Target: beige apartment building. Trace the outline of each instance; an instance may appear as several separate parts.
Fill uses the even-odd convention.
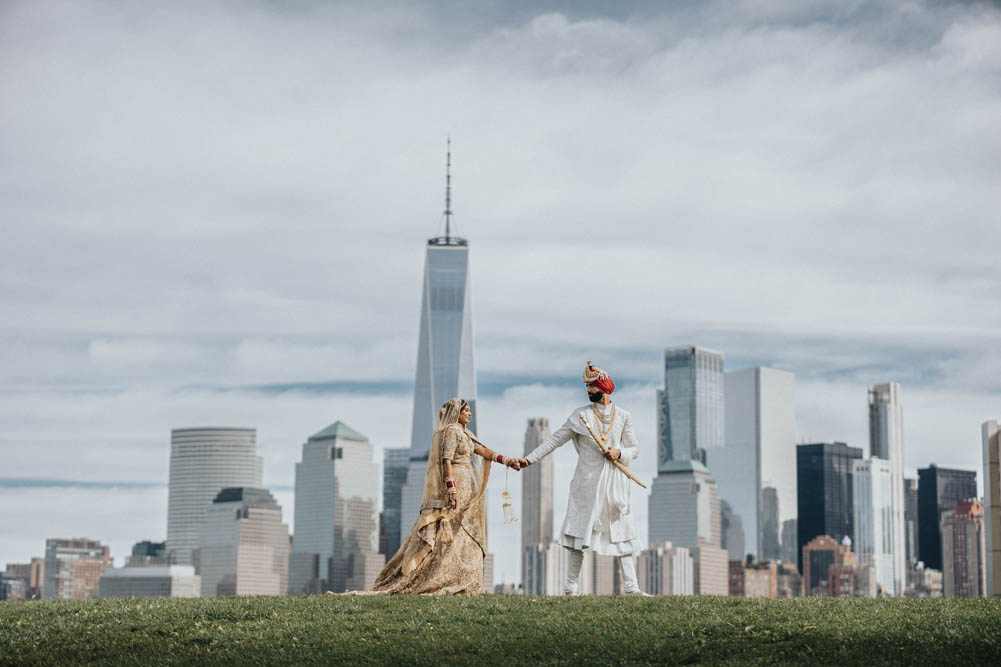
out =
[[[44,585],[42,599],[47,600],[78,599],[97,598],[99,583],[106,569],[112,567],[112,559],[108,547],[87,538],[76,538],[66,539],[54,538],[46,540],[46,549],[44,569]]]
[[[944,591],[944,597],[982,597],[986,595],[985,528],[983,503],[979,500],[971,499],[959,502],[953,511],[943,513],[941,520]]]
[[[289,542],[288,526],[282,522],[281,508],[268,490],[246,487],[234,487],[221,490],[206,512],[206,519],[202,526],[197,557],[201,579],[201,598],[229,595],[283,595],[287,593]]]

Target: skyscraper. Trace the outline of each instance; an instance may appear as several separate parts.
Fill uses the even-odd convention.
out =
[[[402,525],[400,513],[401,505],[401,492],[407,476],[410,452],[409,448],[388,448],[383,450],[383,502],[382,523],[380,533],[380,546],[379,551],[384,554],[387,560],[391,559],[400,546],[404,535],[408,534],[412,524]]]
[[[46,539],[44,574],[43,600],[81,599],[97,598],[100,580],[106,569],[113,566],[109,548],[99,542],[85,538],[59,539]]]
[[[788,520],[783,523],[781,543],[781,561],[795,565],[798,561],[797,555],[798,543],[798,520]],[[797,492],[797,507],[798,505],[798,490]]]
[[[975,498],[957,503],[953,510],[943,513],[941,518],[944,590],[944,597],[983,597],[987,595],[986,585],[984,513],[983,503]]]
[[[839,543],[845,537],[853,538],[852,462],[862,458],[862,450],[839,442],[798,445],[796,449],[797,474],[798,554],[800,571],[804,568],[802,550],[805,545],[816,537],[826,535]],[[804,595],[809,594],[810,587],[817,582],[809,583],[804,579]]]
[[[669,542],[676,546],[694,550],[700,546],[700,540],[716,547],[721,545],[720,503],[716,485],[708,469],[696,459],[668,462],[653,481],[649,504],[649,543],[654,544]]]
[[[988,420],[982,424],[982,442],[984,486],[985,557],[986,581],[986,596],[1001,596],[1001,429],[997,420]]]
[[[727,583],[727,554],[722,548],[721,506],[716,483],[706,465],[707,451],[721,448],[724,443],[724,390],[723,357],[721,353],[694,346],[665,349],[665,382],[663,390],[658,391],[658,476],[653,480],[649,503],[649,543],[654,544],[667,542],[690,550],[693,558],[695,593],[721,590],[725,594]],[[727,536],[736,537],[736,530]]]
[[[891,496],[892,504],[890,518],[891,552],[893,559],[894,590],[902,592],[906,585],[906,546],[903,444],[903,423],[899,384],[891,382],[871,386],[868,391],[869,413],[870,456],[880,458],[889,462],[891,473]]]
[[[976,472],[964,470],[944,468],[931,464],[928,468],[918,469],[918,518],[919,558],[928,568],[943,570],[940,520],[942,513],[952,510],[961,501],[977,497]]]
[[[784,524],[797,518],[796,436],[794,393],[795,377],[792,373],[769,368],[755,367],[725,373],[725,425],[726,443],[724,447],[707,449],[707,464],[718,487],[720,496],[740,519],[744,530],[743,554],[736,555],[730,550],[730,559],[743,560],[745,553],[753,553],[758,560],[779,560],[782,556],[781,543]]]
[[[742,519],[730,506],[725,500],[721,499],[720,504],[721,526],[721,547],[727,550],[729,560],[743,561],[746,556],[745,543],[745,537]]]
[[[892,502],[892,472],[890,464],[883,459],[873,457],[866,461],[860,459],[853,461],[852,476],[853,510],[853,528],[855,551],[859,565],[873,567],[875,574],[875,580],[890,597],[903,594],[903,589],[897,588],[894,572],[894,556],[892,552],[892,526],[891,522]]]
[[[167,557],[172,564],[192,565],[192,551],[198,547],[201,523],[205,518],[207,510],[221,489],[240,486],[261,487],[262,459],[256,455],[256,428],[220,428],[206,427],[173,429],[171,433],[171,450],[169,478],[167,530]]]
[[[476,432],[476,376],[474,363],[468,240],[452,235],[452,223],[449,152],[446,175],[445,235],[431,238],[427,243],[423,283],[409,467],[406,484],[401,493],[401,526],[409,526],[418,517],[429,449],[439,408],[446,400],[460,396],[470,404],[472,419],[467,427]]]
[[[548,544],[553,540],[553,457],[545,457],[535,465],[530,466],[521,473],[522,489],[521,545],[522,549],[522,579],[525,595],[545,595],[547,576],[545,569]],[[550,433],[547,418],[529,418],[524,441],[524,454],[531,453]]]
[[[918,480],[914,478],[905,478],[904,483],[905,509],[905,531],[906,557],[908,564],[918,561]]]
[[[200,531],[199,554],[201,581],[201,597],[244,595],[285,595],[288,588],[287,578],[289,537],[288,526],[282,522],[281,508],[269,491],[259,488],[235,487],[220,490],[210,505]]]
[[[658,412],[658,470],[670,462],[696,459],[705,464],[705,451],[724,445],[724,358],[722,353],[695,346],[687,346],[665,349],[665,387],[657,392]]]
[[[378,552],[378,519],[377,510],[379,465],[373,461],[373,449],[367,438],[342,422],[338,421],[308,438],[302,447],[302,461],[296,464],[296,473],[293,551],[290,560],[289,592],[296,594],[312,592],[358,590],[370,587],[386,558]]]

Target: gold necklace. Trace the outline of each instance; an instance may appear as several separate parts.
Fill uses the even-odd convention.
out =
[[[601,414],[596,405],[592,405],[592,410],[597,422],[599,434],[603,441],[607,441],[607,437],[610,433],[614,425],[616,417],[616,410],[614,404],[612,404],[612,408],[608,417]],[[608,428],[606,429],[602,427],[602,424],[608,424]]]
[[[600,412],[596,404],[592,404],[592,410],[597,420],[601,421],[603,423],[610,423],[614,422],[616,412],[614,403],[611,404],[611,410],[608,416],[603,415],[601,411]]]

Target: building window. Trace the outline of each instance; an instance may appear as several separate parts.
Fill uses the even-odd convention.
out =
[[[462,300],[463,292],[462,288],[450,287],[431,287],[431,310],[442,311],[460,311],[463,305]]]

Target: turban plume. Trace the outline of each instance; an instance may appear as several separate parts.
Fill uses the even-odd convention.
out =
[[[586,385],[594,387],[605,394],[613,394],[615,387],[614,382],[608,374],[599,368],[595,367],[588,361],[583,374],[583,380]]]

